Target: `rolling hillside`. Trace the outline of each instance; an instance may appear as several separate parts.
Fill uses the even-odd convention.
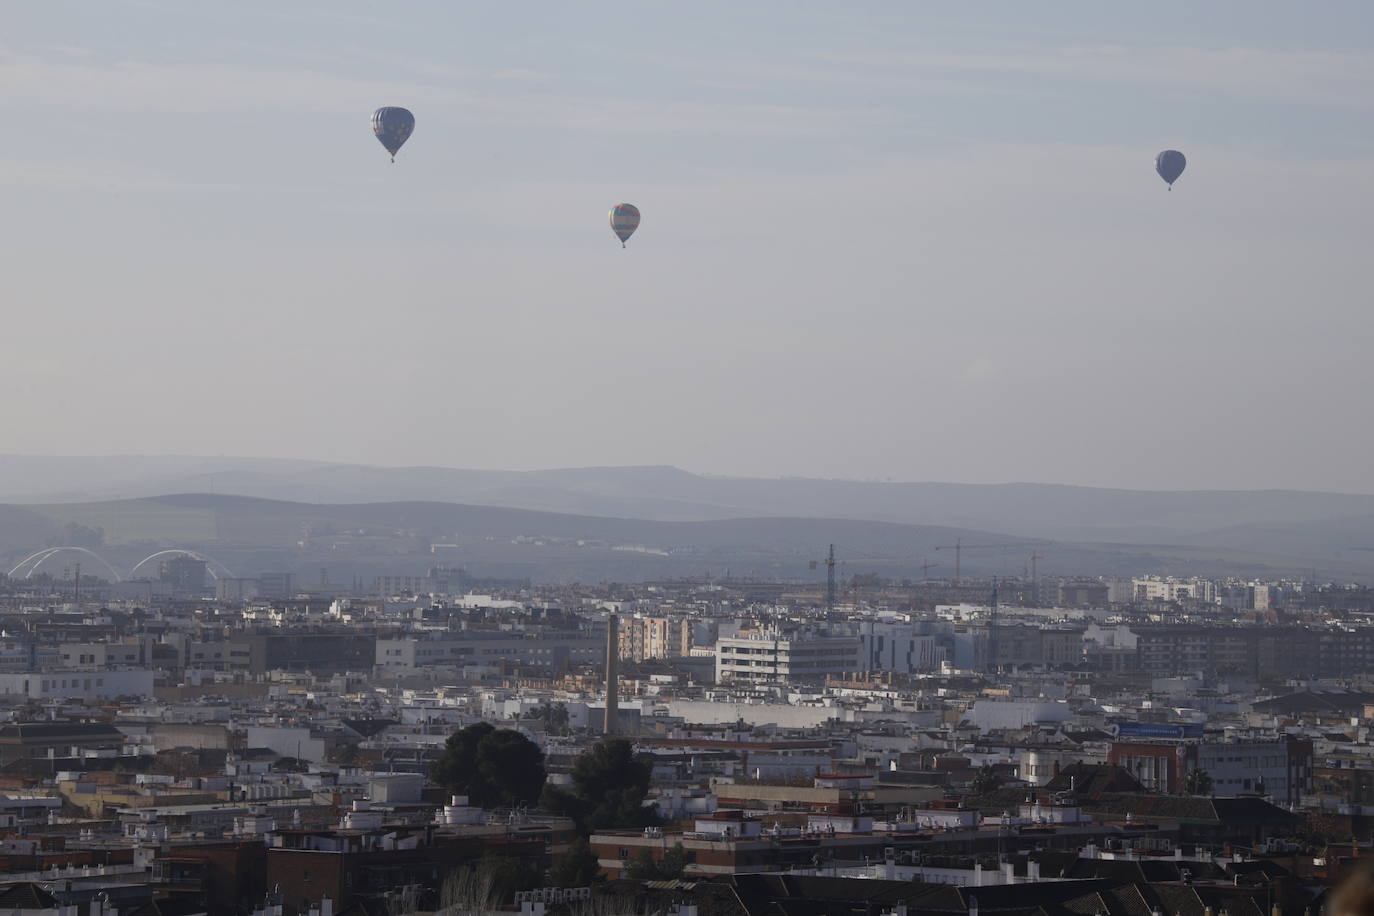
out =
[[[1054,539],[1051,543],[984,529],[860,520],[801,517],[744,518],[682,522],[594,516],[425,501],[342,504],[314,504],[208,494],[184,494],[123,501],[0,506],[0,550],[11,565],[37,548],[60,541],[66,525],[101,534],[97,550],[123,570],[155,550],[176,546],[201,550],[248,575],[270,568],[421,572],[432,564],[462,565],[477,574],[527,577],[537,581],[617,579],[628,580],[725,572],[804,580],[822,575],[810,567],[835,542],[846,574],[872,572],[898,579],[919,577],[921,562],[938,562],[936,577],[953,573],[952,543],[1007,545],[964,551],[964,575],[1020,575],[1033,548],[1045,556],[1039,568],[1048,575],[1126,575],[1138,573],[1251,577],[1310,574],[1314,565],[1325,578],[1359,580],[1374,575],[1374,551],[1349,551],[1339,557],[1312,557],[1297,550],[1310,540],[1301,530],[1274,529],[1272,535],[1291,541],[1292,551],[1273,552],[1262,549],[1267,540],[1242,526],[1230,540],[1218,531],[1197,536],[1197,543],[1161,542],[1152,544]],[[1371,519],[1351,520],[1356,529]]]

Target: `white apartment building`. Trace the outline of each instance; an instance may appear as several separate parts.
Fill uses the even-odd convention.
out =
[[[1216,584],[1209,580],[1195,578],[1186,580],[1167,578],[1148,577],[1132,579],[1132,588],[1134,601],[1147,601],[1158,600],[1170,602],[1195,601],[1206,603],[1217,603],[1218,596]]]
[[[1207,772],[1212,780],[1212,792],[1217,795],[1234,795],[1261,791],[1277,804],[1295,804],[1311,792],[1313,772],[1313,751],[1311,742],[1289,738],[1277,741],[1242,741],[1200,744],[1197,749],[1197,767]]]
[[[719,684],[733,680],[784,682],[821,679],[830,675],[837,676],[864,670],[862,641],[856,636],[834,637],[798,633],[788,634],[775,633],[757,636],[723,637],[716,642],[716,679]]]
[[[59,663],[65,667],[98,668],[143,665],[150,663],[152,639],[111,642],[83,643],[61,643],[58,647]]]
[[[35,699],[56,698],[93,698],[108,699],[124,697],[149,697],[153,696],[154,672],[150,670],[92,670],[50,669],[50,670],[19,673],[0,673],[0,696],[21,696]]]

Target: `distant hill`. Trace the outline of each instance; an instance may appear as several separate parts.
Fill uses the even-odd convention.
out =
[[[994,531],[1022,537],[1135,544],[1166,543],[1325,559],[1360,546],[1374,547],[1374,496],[1290,491],[1155,492],[1022,483],[993,485],[715,477],[694,474],[672,467],[588,468],[517,472],[420,467],[390,468],[320,462],[265,459],[148,457],[88,458],[0,456],[0,503],[88,502],[194,492],[323,504],[425,501],[524,509],[565,514],[659,521],[699,521],[776,517],[837,518]]]
[[[825,568],[810,565],[823,558],[828,544],[836,543],[844,575],[870,572],[897,579],[919,577],[922,562],[939,563],[935,576],[952,576],[955,557],[947,547],[961,538],[971,546],[962,556],[965,576],[1021,575],[1033,549],[1044,555],[1039,568],[1047,575],[1127,575],[1137,573],[1250,577],[1306,574],[1315,566],[1323,577],[1347,580],[1374,577],[1374,552],[1351,551],[1336,559],[1302,554],[1302,529],[1275,528],[1270,531],[1294,549],[1275,553],[1262,549],[1265,538],[1248,528],[1199,534],[1196,543],[1166,542],[1148,544],[1055,539],[1051,545],[1022,536],[980,529],[864,520],[802,517],[739,518],[704,521],[663,521],[583,515],[428,501],[337,504],[313,504],[218,494],[186,494],[117,501],[0,506],[0,556],[12,564],[47,543],[60,543],[65,529],[99,533],[98,553],[123,570],[160,548],[177,547],[201,550],[244,575],[277,568],[313,572],[328,567],[337,577],[398,571],[418,573],[435,564],[460,565],[479,575],[524,577],[539,581],[631,581],[657,577],[733,573],[771,578],[822,579]],[[1374,518],[1351,521],[1369,527]]]

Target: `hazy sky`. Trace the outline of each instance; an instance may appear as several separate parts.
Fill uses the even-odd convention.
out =
[[[1374,492],[1370,280],[1374,195],[1374,5],[1365,0],[1106,3],[521,2],[246,2],[11,0],[0,7],[0,103],[10,132],[0,159],[6,310],[0,452],[236,454],[497,468],[666,463],[702,472],[966,481],[1040,481],[1135,487],[1290,487]],[[378,105],[411,107],[417,130],[393,166],[369,129]],[[644,224],[623,252],[606,225],[607,208],[624,199],[641,207]],[[1171,194],[1152,171],[1156,151],[1181,148],[1190,166]]]

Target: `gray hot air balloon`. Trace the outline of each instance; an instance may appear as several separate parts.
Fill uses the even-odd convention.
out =
[[[396,154],[413,132],[415,124],[415,119],[412,113],[405,108],[395,107],[383,107],[376,110],[373,116],[372,123],[374,134],[391,155],[393,163]]]
[[[610,226],[624,247],[627,240],[636,230],[640,222],[640,211],[633,204],[621,203],[612,208],[609,215]]]
[[[1156,156],[1156,169],[1161,178],[1170,186],[1179,178],[1186,166],[1186,159],[1183,153],[1176,150],[1164,150]]]

